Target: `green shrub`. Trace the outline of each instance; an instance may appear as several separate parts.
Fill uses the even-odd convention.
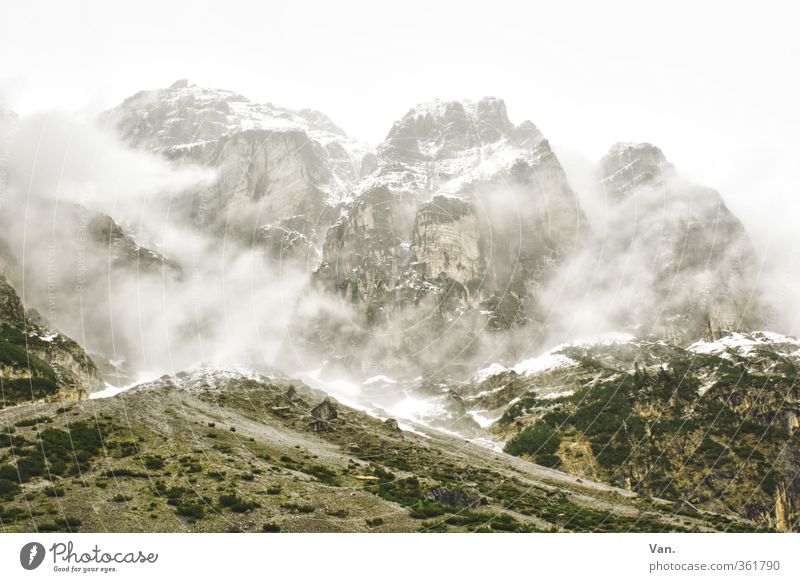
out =
[[[260,504],[253,502],[249,502],[245,501],[234,494],[226,494],[219,497],[219,502],[220,506],[228,508],[237,513],[244,513],[253,509],[259,508]]]
[[[35,418],[24,419],[19,421],[14,424],[15,427],[27,427],[34,426],[38,424],[43,424],[52,423],[52,419],[48,417],[33,417]]]
[[[545,423],[538,423],[526,428],[511,439],[506,445],[504,451],[512,455],[519,456],[523,454],[538,455],[554,455],[558,449],[560,444],[560,438],[557,432]]]
[[[302,471],[315,477],[319,481],[325,484],[332,485],[338,485],[338,481],[334,472],[326,467],[319,465],[314,465],[309,468],[302,469]]]
[[[292,503],[286,503],[281,505],[281,509],[282,508],[292,512],[303,513],[312,513],[315,511],[315,507],[312,505]]]
[[[205,512],[203,505],[194,503],[177,503],[175,510],[177,514],[197,520],[203,519]]]
[[[14,496],[18,493],[20,489],[19,485],[15,482],[7,479],[0,478],[0,499],[5,498],[9,498]]]
[[[419,519],[425,519],[442,515],[453,510],[453,508],[434,502],[420,500],[411,510],[410,515],[412,518]]]
[[[65,491],[63,488],[53,487],[47,487],[44,491],[45,495],[49,497],[62,497],[65,495]]]
[[[144,466],[149,470],[154,470],[152,471],[163,469],[165,465],[163,458],[159,456],[148,456],[143,459]]]

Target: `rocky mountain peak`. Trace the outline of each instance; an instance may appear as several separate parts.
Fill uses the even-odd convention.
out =
[[[535,164],[537,159],[550,154],[549,146],[538,128],[528,120],[516,126],[509,119],[504,101],[494,97],[485,97],[476,102],[467,100],[457,101],[434,100],[416,105],[394,123],[385,140],[377,148],[374,160],[370,159],[369,171],[355,189],[355,196],[375,187],[387,187],[399,194],[424,201],[439,193],[457,195],[472,183],[489,179],[501,173],[507,173],[519,162]]]
[[[187,88],[189,85],[188,79],[179,79],[168,88],[171,89],[176,89]]]
[[[276,106],[271,103],[255,103],[238,93],[232,91],[198,86],[182,78],[166,88],[142,91],[125,100],[122,104],[108,113],[120,128],[126,140],[135,146],[161,150],[180,146],[184,148],[217,140],[224,136],[250,130],[289,131],[302,131],[323,145],[346,137],[346,133],[322,113],[313,109],[292,110]]]
[[[515,125],[509,120],[504,100],[493,97],[485,97],[476,102],[468,101],[448,101],[436,100],[419,104],[411,109],[399,120],[395,122],[385,141],[384,146],[402,157],[408,157],[413,159],[453,157],[469,149],[495,143],[505,138],[511,140],[515,138]],[[521,133],[530,138],[530,128],[533,124],[527,122]]]
[[[662,182],[667,178],[675,174],[674,168],[659,148],[649,143],[631,143],[619,142],[612,146],[610,150],[600,161],[600,171],[602,183],[609,196],[621,198],[633,194],[637,188]]]
[[[219,179],[204,192],[190,192],[183,206],[194,221],[200,214],[210,230],[222,228],[251,237],[254,231],[271,233],[263,241],[266,247],[288,248],[284,239],[306,241],[314,237],[314,225],[326,226],[328,210],[340,202],[360,177],[370,147],[350,137],[323,113],[310,109],[293,110],[266,103],[256,103],[235,92],[199,86],[182,79],[165,88],[139,92],[105,114],[105,119],[118,129],[124,141],[135,147],[156,152],[172,160],[191,163],[215,169]],[[216,216],[225,216],[225,225],[216,220]]]
[[[727,207],[718,191],[691,183],[682,176],[659,148],[649,143],[616,143],[600,161],[600,189],[609,200],[610,232],[604,239],[605,253],[599,260],[606,266],[604,274],[611,285],[626,287],[632,280],[628,274],[615,271],[613,265],[623,257],[625,261],[642,262],[636,276],[647,282],[635,301],[619,305],[620,314],[632,319],[622,327],[648,333],[654,337],[681,340],[699,337],[719,337],[728,331],[751,329],[758,321],[760,308],[754,294],[755,264],[752,246],[741,222]]]

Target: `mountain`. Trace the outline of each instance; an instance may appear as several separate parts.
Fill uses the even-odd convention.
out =
[[[607,482],[644,494],[687,502],[693,507],[737,515],[782,531],[796,530],[800,515],[800,448],[795,437],[800,426],[800,341],[769,332],[730,333],[715,341],[699,341],[685,347],[615,335],[603,341],[565,345],[509,368],[497,365],[477,373],[473,379],[454,388],[474,415],[493,421],[488,429],[506,442],[506,451],[584,478]]]
[[[487,97],[475,103],[435,101],[415,107],[393,125],[385,141],[378,147],[373,172],[355,186],[353,198],[328,231],[322,249],[322,259],[312,278],[315,289],[334,298],[335,307],[298,322],[299,336],[291,340],[313,361],[313,349],[324,343],[324,353],[348,364],[355,351],[371,348],[371,361],[385,361],[394,353],[419,361],[421,368],[436,367],[443,358],[457,367],[482,345],[478,337],[483,329],[506,330],[528,325],[534,329],[545,321],[537,302],[537,293],[561,263],[578,249],[586,220],[563,170],[547,141],[530,121],[516,126],[509,121],[503,100]],[[426,354],[422,348],[431,337],[440,340],[436,353]],[[351,309],[344,322],[336,317],[343,304]]]
[[[757,265],[750,241],[741,222],[728,208],[717,191],[687,182],[658,148],[650,144],[618,143],[600,161],[601,188],[608,200],[609,223],[599,248],[604,249],[597,262],[603,266],[596,285],[637,290],[638,297],[626,296],[619,306],[621,313],[614,313],[618,329],[628,328],[638,336],[689,341],[702,337],[715,339],[727,332],[758,328],[761,307],[755,286],[757,279]]]
[[[578,531],[753,531],[752,523],[727,515],[676,510],[671,503],[559,473],[435,431],[422,435],[413,430],[402,430],[394,418],[384,421],[342,405],[296,381],[235,370],[200,369],[156,380],[113,397],[58,408],[56,404],[17,407],[0,411],[0,527],[5,531],[245,531],[249,532]],[[13,445],[14,457],[5,453]]]
[[[174,276],[181,276],[182,268],[178,263],[167,258],[160,253],[138,243],[135,238],[109,216],[102,213],[92,213],[86,223],[86,229],[91,240],[101,246],[107,253],[111,266],[117,268],[128,268],[144,272],[150,272],[163,270]]]
[[[185,211],[197,225],[260,244],[283,260],[298,253],[301,258],[307,254],[318,230],[326,226],[331,208],[347,195],[352,184],[358,179],[368,148],[350,137],[321,112],[306,109],[295,111],[268,104],[254,103],[234,92],[200,87],[182,79],[167,88],[139,92],[103,115],[104,122],[118,129],[125,142],[135,147],[157,152],[179,163],[195,163],[215,170],[217,177],[212,186],[200,192],[190,192],[184,201]]]
[[[744,227],[717,191],[687,181],[659,148],[649,143],[616,143],[598,163],[596,190],[577,195],[547,139],[532,122],[512,123],[502,99],[420,103],[396,120],[374,151],[348,136],[322,113],[254,103],[239,94],[178,82],[167,88],[138,93],[100,117],[128,146],[152,152],[176,168],[214,175],[207,185],[171,193],[163,222],[158,209],[140,215],[144,225],[78,205],[27,199],[25,229],[14,207],[1,215],[0,339],[5,409],[0,412],[0,525],[6,530],[222,531],[796,531],[800,519],[798,370],[800,341],[770,331],[758,287],[758,263]],[[170,374],[114,395],[72,404],[100,387],[100,373],[124,386],[168,360]],[[202,359],[251,362],[259,371],[191,364]],[[56,326],[85,336],[91,359],[78,344],[51,329]],[[48,323],[22,304],[14,289],[24,289],[27,304],[48,308]],[[265,361],[264,337],[283,346],[274,361]],[[161,253],[160,248],[186,249],[180,261]]]

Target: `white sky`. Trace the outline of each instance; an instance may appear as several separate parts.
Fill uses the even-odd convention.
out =
[[[798,16],[787,1],[751,3],[599,1],[468,2],[400,1],[390,3],[333,1],[243,2],[239,0],[177,2],[141,0],[127,2],[4,0],[0,22],[0,74],[6,102],[21,113],[47,106],[106,108],[142,88],[163,87],[184,76],[195,83],[237,90],[252,99],[294,108],[312,107],[323,111],[352,135],[375,144],[384,137],[392,122],[417,102],[434,98],[497,96],[505,99],[513,122],[531,118],[556,145],[596,161],[614,141],[650,141],[660,146],[683,173],[723,192],[732,207],[747,221],[769,224],[776,204],[789,205],[773,231],[796,230],[798,207],[800,113]]]

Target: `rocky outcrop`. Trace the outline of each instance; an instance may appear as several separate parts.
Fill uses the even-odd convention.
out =
[[[315,275],[317,284],[322,288],[339,294],[348,302],[361,307],[369,323],[375,323],[384,318],[383,306],[403,267],[402,247],[395,220],[396,202],[390,190],[385,187],[377,187],[364,193],[347,209],[328,231],[323,248],[323,260]]]
[[[427,280],[433,280],[439,277],[446,277],[460,284],[467,295],[469,289],[476,290],[481,286],[481,279],[486,273],[480,241],[480,229],[473,205],[458,198],[437,196],[431,202],[423,203],[417,211],[411,246],[412,263],[419,276]]]
[[[101,213],[92,214],[85,226],[93,241],[107,251],[110,262],[116,268],[127,268],[142,272],[156,272],[162,269],[176,276],[180,276],[182,272],[181,266],[177,263],[168,259],[158,252],[143,246],[136,242],[134,238],[109,216]]]
[[[676,168],[666,158],[660,149],[648,143],[624,143],[620,142],[611,147],[609,151],[600,161],[600,172],[603,189],[606,194],[616,200],[624,199],[637,193],[641,188],[652,187],[666,187],[670,181],[677,176]]]
[[[798,509],[798,502],[800,495],[793,495],[788,491],[785,483],[781,482],[776,488],[775,495],[775,505],[774,512],[770,515],[775,528],[779,531],[785,532],[796,531],[800,526],[800,509]]]
[[[101,389],[102,383],[99,371],[93,361],[75,341],[48,328],[36,312],[27,313],[14,289],[4,276],[0,274],[0,378],[3,384],[2,406],[6,406],[32,400],[83,400],[91,393]]]

